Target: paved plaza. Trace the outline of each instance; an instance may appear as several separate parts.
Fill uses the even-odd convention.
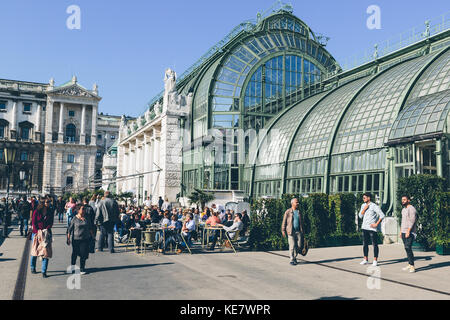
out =
[[[406,265],[403,247],[399,245],[382,245],[378,272],[360,265],[362,247],[346,247],[311,249],[308,255],[296,266],[290,266],[287,251],[275,252],[260,252],[240,251],[236,254],[228,249],[211,252],[195,250],[193,255],[159,255],[149,252],[145,255],[128,252],[122,247],[117,247],[115,255],[107,252],[91,254],[87,264],[88,274],[81,277],[80,289],[69,290],[67,283],[70,276],[65,273],[70,261],[71,248],[65,244],[65,226],[60,224],[54,227],[54,256],[50,261],[47,280],[42,278],[38,261],[38,274],[31,274],[27,263],[25,276],[18,276],[26,242],[16,229],[11,232],[10,236],[0,247],[0,299],[9,300],[14,296],[28,300],[71,300],[75,299],[106,300],[114,299],[125,300],[269,300],[360,299],[415,299],[419,300],[436,299],[450,299],[450,260],[448,256],[440,256],[433,252],[416,252],[417,260],[415,275],[400,270]]]

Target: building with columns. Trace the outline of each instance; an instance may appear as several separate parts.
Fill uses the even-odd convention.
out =
[[[142,116],[134,120],[128,120],[123,116],[119,135],[120,139],[117,152],[117,192],[133,192],[141,202],[149,196],[153,203],[157,203],[159,197],[168,198],[170,202],[175,202],[180,191],[181,177],[183,133],[181,129],[188,118],[190,106],[192,101],[192,95],[188,93],[178,94],[175,87],[176,73],[168,68],[164,77],[165,89],[160,102]]]
[[[118,133],[120,118],[111,116],[111,122],[106,121],[102,115],[98,116],[98,108],[101,98],[98,94],[98,86],[94,85],[91,91],[80,85],[75,76],[68,82],[56,87],[53,78],[48,84],[9,80],[0,80],[0,171],[2,172],[0,182],[0,194],[6,193],[7,185],[7,178],[6,169],[4,165],[3,152],[5,148],[13,147],[17,150],[15,162],[10,177],[10,189],[16,192],[30,192],[34,194],[48,193],[53,194],[61,194],[67,191],[79,191],[95,187],[94,181],[96,170],[101,172],[103,153],[110,142],[98,138],[99,130],[104,137],[104,132],[108,132],[108,139],[119,137]],[[20,181],[20,171],[25,171],[24,180]]]

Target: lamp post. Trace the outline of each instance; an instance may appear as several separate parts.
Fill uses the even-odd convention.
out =
[[[7,146],[9,147],[4,148],[4,156],[5,164],[7,168],[7,190],[6,205],[4,221],[3,230],[3,235],[6,239],[8,236],[8,227],[10,222],[9,203],[9,196],[10,180],[11,168],[13,165],[15,160],[16,154],[17,149],[11,146]]]

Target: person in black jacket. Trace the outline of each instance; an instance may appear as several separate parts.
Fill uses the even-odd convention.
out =
[[[243,230],[242,231],[242,235],[245,235],[249,227],[250,223],[250,219],[248,215],[246,210],[245,209],[242,213],[242,222],[244,226]]]
[[[27,235],[28,231],[28,227],[30,218],[31,210],[31,204],[27,201],[26,196],[23,196],[21,202],[19,203],[17,212],[18,212],[20,224],[20,235],[22,236]]]
[[[62,223],[64,219],[65,207],[65,201],[61,198],[63,197],[59,197],[57,201],[56,200],[55,210],[56,208],[56,213],[58,216],[58,222]]]

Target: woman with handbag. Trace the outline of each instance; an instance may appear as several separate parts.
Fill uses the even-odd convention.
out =
[[[77,210],[77,214],[72,220],[67,232],[67,245],[72,244],[71,267],[72,272],[75,268],[77,257],[80,257],[80,274],[86,274],[85,268],[86,260],[88,259],[90,250],[90,245],[94,237],[94,233],[95,227],[92,222],[90,218],[86,216],[86,213],[88,208],[84,205]]]
[[[52,207],[50,207],[50,200],[47,198],[41,200],[39,204],[32,214],[32,234],[31,241],[32,239],[31,260],[31,272],[36,275],[36,267],[37,257],[42,257],[42,276],[47,279],[47,272],[49,259],[52,257],[52,233],[51,229],[54,221],[54,213]]]

